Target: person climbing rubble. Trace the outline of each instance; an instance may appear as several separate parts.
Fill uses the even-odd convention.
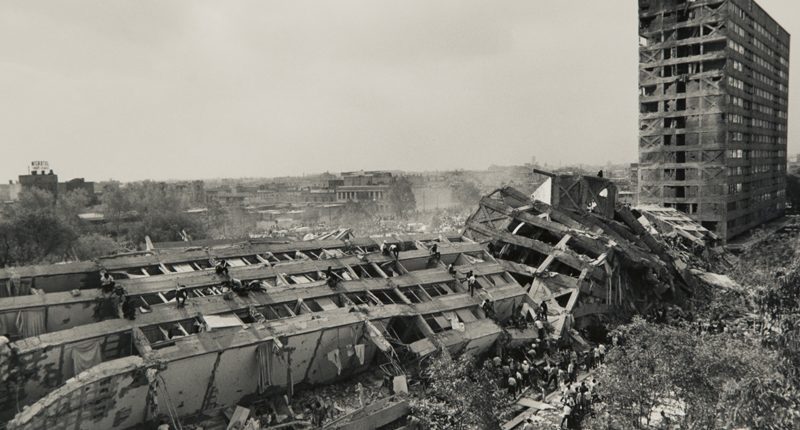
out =
[[[508,389],[508,393],[514,398],[517,394],[517,381],[516,379],[513,375],[508,377],[507,383]]]
[[[236,278],[231,278],[230,280],[231,290],[235,293],[240,296],[246,296],[247,292],[243,285],[242,281]]]
[[[183,308],[188,297],[188,293],[186,292],[185,287],[184,285],[180,285],[176,288],[175,293],[175,298],[177,305],[178,308]]]
[[[572,408],[570,405],[565,403],[562,410],[562,419],[560,425],[560,429],[569,428],[571,415],[572,415]]]
[[[327,286],[332,289],[336,289],[340,281],[339,277],[334,273],[330,265],[328,268],[325,273],[326,281]]]
[[[136,307],[132,299],[127,294],[122,297],[121,309],[123,317],[129,320],[135,320],[136,311]]]
[[[257,292],[264,292],[266,291],[261,282],[257,280],[253,280],[248,283],[246,288],[248,291]]]
[[[226,276],[228,276],[229,272],[229,265],[227,261],[223,259],[219,259],[215,264],[215,270],[216,274]]]
[[[543,321],[540,317],[540,319],[535,320],[534,325],[537,331],[537,335],[539,340],[542,341],[545,339],[545,326]]]
[[[448,273],[450,276],[457,277],[457,272],[453,263],[450,263],[448,266]]]
[[[112,276],[105,270],[103,270],[100,278],[101,288],[104,293],[108,294],[114,292],[115,282]]]
[[[466,280],[468,288],[470,294],[470,298],[474,296],[475,289],[477,288],[476,284],[477,284],[475,275],[474,274],[472,270],[470,270],[467,274]]]

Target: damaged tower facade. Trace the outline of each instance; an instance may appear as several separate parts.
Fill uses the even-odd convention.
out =
[[[752,0],[639,0],[639,87],[640,93],[639,202],[674,208],[690,215],[704,226],[726,240],[784,214],[785,201],[789,53],[790,35]]]

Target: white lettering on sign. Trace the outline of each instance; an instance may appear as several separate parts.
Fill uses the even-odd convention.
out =
[[[46,173],[49,169],[49,162],[47,161],[32,161],[31,164],[31,171],[41,171],[42,173]]]

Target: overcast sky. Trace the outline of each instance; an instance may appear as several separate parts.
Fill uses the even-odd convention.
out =
[[[131,1],[0,1],[0,181],[15,178],[34,160],[47,160],[59,176],[119,180],[299,175],[305,173],[366,169],[437,170],[528,162],[533,157],[552,164],[630,162],[637,159],[637,6],[635,0],[395,1],[266,1],[135,0]],[[800,3],[796,0],[760,0],[760,4],[793,35],[800,24]],[[789,153],[797,152],[799,65],[791,67]]]

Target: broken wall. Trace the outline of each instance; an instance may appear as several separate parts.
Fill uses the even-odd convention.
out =
[[[166,368],[161,372],[166,387],[172,399],[180,399],[174,405],[180,416],[188,415],[206,410],[235,405],[243,396],[259,392],[259,376],[261,372],[258,354],[259,345],[263,345],[270,356],[266,361],[268,366],[266,378],[269,383],[265,389],[280,393],[288,389],[290,377],[293,386],[300,384],[314,385],[328,383],[363,370],[373,361],[377,348],[366,339],[362,322],[355,324],[318,330],[282,338],[282,345],[276,352],[274,340],[239,346],[231,346],[219,351],[211,351],[167,362]],[[363,345],[363,354],[356,351],[355,345]],[[338,360],[331,360],[334,351],[338,351]],[[204,338],[202,332],[197,338]]]
[[[55,388],[60,386],[75,375],[77,371],[81,371],[103,362],[131,355],[131,344],[129,331],[119,333],[110,333],[95,337],[61,342],[43,343],[38,337],[27,340],[25,349],[19,349],[18,345],[11,346],[16,350],[16,365],[13,371],[20,386],[15,397],[7,398],[5,404],[0,405],[3,410],[12,411],[18,406],[30,405],[42,398]]]
[[[33,405],[26,408],[6,425],[8,430],[100,430],[128,428],[140,422],[147,412],[147,400],[149,389],[143,360],[139,357],[127,357],[103,364],[81,374]]]

